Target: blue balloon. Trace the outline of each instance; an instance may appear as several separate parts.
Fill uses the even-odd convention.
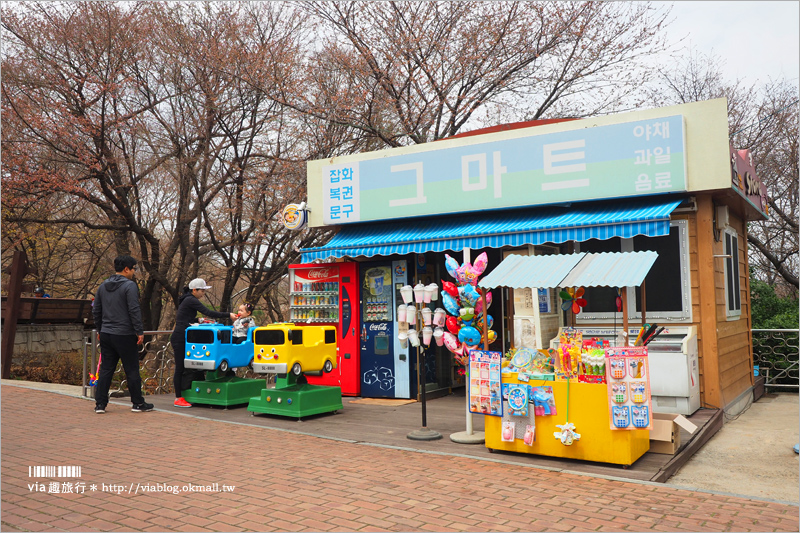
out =
[[[462,305],[466,307],[474,307],[480,296],[473,285],[469,285],[462,286],[458,288],[459,295]]]
[[[445,292],[442,296],[443,304],[446,311],[450,314],[454,316],[459,316],[459,311],[460,307],[454,298],[449,294]]]
[[[478,315],[475,318],[476,323],[482,328],[483,328],[483,315],[482,313]],[[487,321],[488,329],[491,329],[493,326],[493,318],[491,315],[487,315]]]
[[[471,326],[465,326],[460,329],[458,336],[459,341],[468,345],[478,345],[481,340],[481,335],[479,331],[475,328]]]

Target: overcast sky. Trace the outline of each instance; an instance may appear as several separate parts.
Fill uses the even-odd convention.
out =
[[[712,53],[725,61],[723,71],[729,82],[739,78],[748,83],[763,83],[783,77],[797,83],[800,76],[800,1],[796,0],[778,1],[694,1],[654,2],[654,4],[674,5],[669,19],[675,19],[668,29],[669,38],[675,43],[682,37],[688,36],[685,42],[708,56]]]

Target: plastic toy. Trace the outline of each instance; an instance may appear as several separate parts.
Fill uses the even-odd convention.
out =
[[[633,406],[631,409],[633,425],[638,428],[646,428],[650,426],[649,415],[649,411],[647,406],[641,405],[643,406]]]
[[[187,369],[211,371],[205,380],[193,381],[190,388],[183,391],[182,395],[188,402],[222,406],[227,406],[247,403],[251,397],[260,393],[266,386],[266,381],[258,379],[244,379],[233,375],[229,375],[229,371],[235,368],[250,366],[253,360],[253,328],[249,328],[246,340],[239,344],[232,344],[232,327],[215,323],[203,323],[186,329],[186,352],[184,364]]]
[[[574,424],[569,422],[562,425],[555,425],[562,430],[558,432],[554,432],[554,437],[560,440],[560,442],[566,446],[572,445],[573,443],[581,438],[581,434],[574,432],[575,428]]]
[[[252,327],[248,332],[247,340],[239,344],[232,344],[232,327],[215,323],[207,323],[187,328],[186,333],[186,342],[185,367],[190,369],[207,370],[218,370],[225,372],[232,368],[249,366],[253,359]]]
[[[527,425],[523,440],[524,444],[528,446],[532,446],[535,440],[535,425]]]
[[[511,384],[508,389],[508,402],[510,410],[510,414],[514,416],[528,416],[529,390],[528,385],[521,385]]]
[[[612,392],[612,400],[616,403],[625,403],[627,400],[627,387],[625,383],[616,383],[611,386]]]
[[[609,361],[609,365],[611,369],[611,377],[615,379],[622,380],[625,376],[625,362],[623,358],[611,358]]]
[[[614,426],[618,428],[627,428],[630,424],[630,414],[628,406],[612,406],[612,417]]]
[[[290,323],[279,323],[251,329],[254,353],[253,370],[257,373],[267,373],[286,374],[290,372],[296,376],[306,373],[330,372],[336,367],[337,355],[336,327],[332,326],[316,325],[297,325]]]
[[[277,373],[275,389],[263,389],[258,397],[250,398],[247,411],[299,418],[312,415],[342,410],[341,387],[309,385],[304,374],[320,374],[331,371],[336,365],[338,348],[336,328],[332,326],[314,325],[298,325],[290,323],[279,323],[256,328],[253,334],[255,353],[253,369],[256,373]]]
[[[502,425],[502,429],[501,440],[508,442],[514,441],[515,428],[515,424],[509,421],[505,421]]]
[[[551,387],[535,387],[532,394],[532,398],[534,405],[534,413],[536,416],[557,415],[553,393]]]
[[[631,399],[634,403],[638,403],[640,404],[646,402],[647,399],[646,394],[646,382],[631,382]]]
[[[102,358],[102,353],[98,358],[98,362],[96,372],[95,374],[89,374],[90,383],[90,386],[96,386],[99,375],[100,366]]]
[[[567,310],[571,309],[573,313],[578,314],[584,306],[586,306],[588,302],[582,297],[585,292],[584,288],[580,287],[576,289],[572,287],[570,287],[560,291],[559,295],[563,301],[562,306],[562,310]]]
[[[529,348],[519,348],[513,355],[508,365],[509,372],[530,372],[532,368],[534,353]]]

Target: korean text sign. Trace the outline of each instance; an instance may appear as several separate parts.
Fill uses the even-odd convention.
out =
[[[323,166],[323,218],[325,225],[512,207],[687,191],[684,120],[682,115],[665,117],[466,145],[393,156],[390,151],[375,152],[374,157],[359,161]]]

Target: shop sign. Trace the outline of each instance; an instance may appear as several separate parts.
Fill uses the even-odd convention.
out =
[[[763,214],[768,217],[769,210],[766,187],[756,174],[752,160],[752,155],[749,150],[735,150],[730,146],[731,177],[733,189],[743,196]]]
[[[322,166],[323,198],[323,220],[325,224],[337,224],[559,203],[609,198],[651,195],[686,191],[685,126],[682,114],[645,120],[457,146],[392,156],[390,151],[374,152],[357,161]]]
[[[308,218],[307,217],[307,212],[305,208],[305,204],[287,204],[282,211],[282,222],[285,227],[290,230],[298,230],[302,229],[306,226]]]

